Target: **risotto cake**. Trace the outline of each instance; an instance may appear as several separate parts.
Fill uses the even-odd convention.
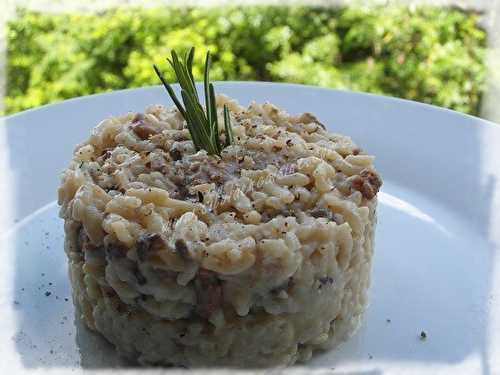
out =
[[[219,118],[224,117],[223,106],[228,107],[234,140],[217,155],[195,148],[182,113],[176,107],[150,106],[142,113],[131,113],[102,121],[93,131],[89,139],[77,147],[69,167],[64,171],[59,192],[60,215],[65,220],[65,250],[67,254],[74,301],[88,327],[99,332],[123,354],[144,364],[192,366],[265,366],[288,365],[309,359],[313,351],[334,346],[353,333],[366,306],[376,222],[376,196],[382,181],[373,166],[373,157],[365,154],[348,137],[329,133],[317,119],[309,113],[293,116],[271,104],[252,103],[246,109],[227,96],[217,96],[216,103]]]

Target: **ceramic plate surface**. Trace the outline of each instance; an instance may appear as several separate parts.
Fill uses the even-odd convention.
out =
[[[378,222],[369,306],[359,331],[336,351],[317,354],[305,368],[342,374],[500,374],[500,126],[469,116],[427,105],[379,96],[286,84],[228,82],[216,84],[216,91],[230,95],[246,105],[252,100],[272,102],[291,113],[312,112],[332,131],[348,135],[367,152],[376,156],[376,165],[385,182],[379,196]],[[0,205],[0,370],[2,374],[54,372],[75,373],[123,366],[111,346],[97,335],[88,331],[77,318],[72,304],[63,244],[63,224],[55,201],[60,173],[68,163],[75,145],[84,140],[101,119],[131,111],[141,111],[150,103],[172,104],[161,87],[150,87],[79,98],[25,112],[0,120]],[[426,333],[426,340],[421,339],[421,331]]]

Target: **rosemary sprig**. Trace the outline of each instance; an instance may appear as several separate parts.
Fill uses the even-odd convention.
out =
[[[171,58],[167,60],[174,71],[177,79],[181,88],[181,95],[183,106],[177,97],[171,86],[165,79],[162,73],[156,65],[153,65],[155,71],[166,90],[181,114],[186,121],[196,151],[203,149],[210,155],[220,155],[223,148],[228,146],[233,143],[233,134],[228,106],[224,105],[223,111],[225,143],[222,142],[219,131],[214,86],[209,80],[209,71],[211,59],[208,51],[206,57],[204,71],[204,81],[205,111],[200,103],[192,72],[192,67],[195,51],[192,46],[187,52],[183,60],[179,59],[177,54],[173,49],[171,53]]]

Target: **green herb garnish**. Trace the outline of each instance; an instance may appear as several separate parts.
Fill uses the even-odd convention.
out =
[[[155,71],[179,111],[186,121],[196,151],[203,149],[210,155],[220,155],[223,148],[228,146],[233,143],[233,134],[230,119],[229,110],[225,104],[223,110],[225,143],[221,141],[219,132],[214,87],[209,81],[210,53],[207,51],[204,70],[204,79],[205,111],[200,103],[192,72],[192,67],[195,49],[191,47],[186,54],[184,60],[180,60],[176,52],[172,50],[171,55],[171,59],[167,59],[174,71],[177,79],[181,88],[181,95],[184,108],[175,94],[171,86],[165,79],[162,73],[156,65],[153,65]]]

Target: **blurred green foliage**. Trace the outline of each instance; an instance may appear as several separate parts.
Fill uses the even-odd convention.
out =
[[[10,113],[71,97],[130,87],[159,84],[152,68],[152,62],[166,68],[165,59],[171,48],[180,49],[195,46],[198,52],[194,67],[195,78],[201,79],[204,52],[209,48],[213,55],[211,77],[215,80],[257,80],[294,82],[380,93],[434,104],[473,114],[477,113],[485,78],[484,56],[485,32],[476,26],[478,15],[458,10],[428,7],[413,8],[401,7],[360,7],[334,8],[252,6],[248,7],[206,8],[116,9],[97,14],[50,14],[19,10],[17,18],[8,25],[8,76],[6,110]],[[171,81],[174,76],[166,74]]]

